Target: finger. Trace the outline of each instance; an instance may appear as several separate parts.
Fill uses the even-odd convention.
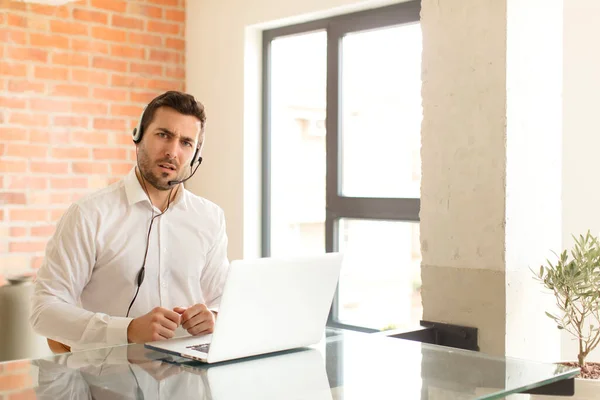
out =
[[[174,331],[177,329],[178,325],[179,324],[177,324],[164,316],[159,320],[160,325],[172,331]]]
[[[165,317],[171,321],[173,321],[178,327],[181,321],[181,315],[180,315],[174,311],[165,309],[162,309],[162,312]]]
[[[187,330],[207,320],[211,319],[210,313],[209,315],[208,312],[201,312],[186,321],[182,323],[182,327]]]
[[[205,321],[187,330],[190,335],[196,336],[202,334],[211,333],[213,329],[214,325],[213,326],[212,321]]]
[[[192,318],[196,315],[208,309],[207,308],[204,304],[195,304],[187,309],[182,315],[182,323]]]
[[[172,310],[181,315],[183,313],[187,310],[187,308],[181,307],[176,307]]]
[[[175,333],[174,330],[171,330],[163,326],[161,326],[157,329],[157,333],[162,337],[166,339],[170,339],[174,337]]]

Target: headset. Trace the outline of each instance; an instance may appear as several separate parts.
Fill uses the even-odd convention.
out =
[[[147,238],[144,259],[140,270],[137,275],[136,282],[137,288],[134,296],[130,303],[126,316],[128,317],[132,306],[136,299],[145,276],[145,266],[149,244],[149,239],[154,219],[161,216],[169,209],[171,197],[171,194],[169,194],[167,206],[165,210],[159,214],[154,215],[154,205],[152,208],[152,216],[149,228],[147,234]],[[182,180],[176,180],[168,181],[168,184],[171,188],[171,193],[175,186],[186,181],[192,177],[202,162],[202,158],[200,155],[200,149],[198,146],[190,163],[190,169],[193,169],[190,175],[186,178]],[[144,116],[147,108],[147,106],[145,106],[139,119],[137,127],[133,129],[132,137],[133,141],[136,145],[140,143],[143,135],[142,122]],[[145,191],[147,192],[145,184],[146,178],[138,164],[138,169],[142,177],[142,181]],[[193,165],[197,163],[196,167]],[[136,158],[136,164],[137,162],[137,156]]]

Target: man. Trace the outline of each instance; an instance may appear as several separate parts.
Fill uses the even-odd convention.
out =
[[[72,204],[58,223],[56,231],[47,246],[44,261],[37,275],[30,321],[35,331],[48,339],[53,350],[61,344],[71,350],[168,339],[174,337],[178,329],[181,334],[200,335],[212,332],[228,267],[227,239],[222,208],[186,190],[182,182],[191,176],[200,165],[206,119],[203,106],[190,95],[170,90],[152,100],[143,113],[134,135],[138,163],[123,179]]]

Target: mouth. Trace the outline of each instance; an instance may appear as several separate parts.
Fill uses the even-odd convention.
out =
[[[161,170],[169,172],[174,171],[176,171],[176,167],[174,165],[167,163],[161,163],[157,165],[161,168]]]

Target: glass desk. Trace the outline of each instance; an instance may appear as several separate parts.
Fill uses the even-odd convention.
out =
[[[150,350],[141,345],[128,345],[70,353],[36,360],[0,363],[0,398],[10,398],[14,394],[40,399],[199,399],[229,400],[234,399],[408,399],[431,400],[496,399],[558,381],[573,378],[580,370],[561,366],[500,357],[492,357],[479,353],[370,334],[328,329],[322,341],[314,346],[280,353],[218,364],[212,366]]]

